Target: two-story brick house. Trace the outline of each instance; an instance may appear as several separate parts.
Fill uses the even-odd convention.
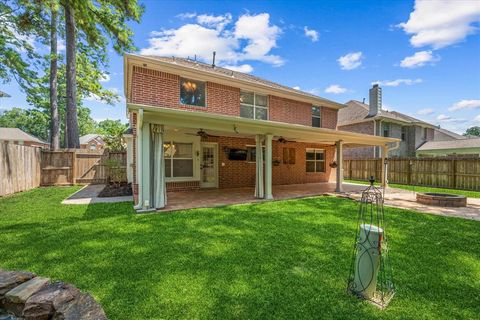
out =
[[[382,108],[382,89],[376,84],[370,89],[369,96],[369,105],[355,100],[348,101],[345,108],[341,109],[338,116],[338,129],[347,131],[380,136],[397,138],[401,140],[398,147],[393,148],[388,152],[388,157],[414,157],[418,149],[427,142],[432,141],[448,141],[462,139],[464,137],[434,125],[396,111],[389,111]],[[348,159],[359,159],[378,158],[382,156],[379,147],[371,147],[351,148],[344,149],[344,157]]]
[[[163,208],[166,204],[166,191],[214,188],[255,187],[255,197],[273,199],[272,185],[337,181],[337,190],[342,191],[342,150],[344,145],[385,147],[396,139],[345,132],[336,130],[338,110],[345,105],[250,75],[187,59],[131,55],[125,55],[124,63],[125,91],[132,135],[129,139],[133,188],[136,208],[140,210]]]

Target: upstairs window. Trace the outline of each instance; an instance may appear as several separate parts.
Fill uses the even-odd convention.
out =
[[[390,135],[390,127],[389,123],[384,123],[383,126],[383,136],[385,137],[389,137]]]
[[[423,138],[422,136],[423,140],[427,140],[428,132],[428,128],[423,128]]]
[[[405,126],[401,128],[401,139],[402,141],[406,141],[407,126],[406,128]]]
[[[325,150],[321,149],[315,149],[307,148],[306,151],[306,172],[325,172]]]
[[[205,107],[205,97],[206,99],[205,90],[205,83],[200,81],[192,80],[190,79],[180,78],[180,103],[184,105],[188,105]]]
[[[312,106],[312,111],[311,109],[312,117],[312,127],[321,127],[321,107],[317,106]]]
[[[240,92],[240,116],[246,118],[261,120],[268,120],[268,100],[266,95],[261,95],[250,92]]]

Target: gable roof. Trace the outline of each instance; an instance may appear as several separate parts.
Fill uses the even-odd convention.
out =
[[[347,107],[339,110],[338,115],[338,126],[347,125],[352,123],[361,122],[373,119],[380,119],[384,118],[405,123],[414,124],[431,127],[435,127],[434,125],[396,111],[381,110],[377,116],[373,117],[368,117],[369,109],[368,105],[356,100],[351,100],[346,103]]]
[[[48,143],[36,137],[25,132],[18,128],[0,128],[0,140],[11,141],[27,141],[34,142],[42,144],[48,144]]]
[[[85,135],[80,137],[80,144],[86,144],[92,140],[93,140],[99,137],[100,139],[101,137],[101,135],[97,134],[87,134]]]
[[[328,104],[328,107],[339,109],[345,107],[345,105],[304,91],[294,89],[290,87],[252,75],[240,72],[217,66],[213,67],[209,64],[198,61],[183,58],[145,55],[125,54],[125,91],[128,99],[129,93],[128,84],[130,80],[128,74],[127,65],[129,60],[151,61],[165,68],[165,66],[179,70],[194,72],[199,75],[214,77],[225,82],[230,82],[230,86],[235,86],[235,82],[257,87],[282,93],[292,100],[300,98],[313,104]]]
[[[441,128],[439,128],[436,130],[455,139],[462,139],[469,138],[464,136],[463,136],[454,132]]]
[[[472,139],[467,139],[463,139],[446,141],[429,141],[425,143],[420,147],[416,150],[419,151],[434,150],[453,149],[474,148],[478,148],[480,153],[480,138]]]

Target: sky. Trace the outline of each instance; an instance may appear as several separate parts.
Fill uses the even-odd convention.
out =
[[[342,103],[352,99],[368,101],[368,91],[374,82],[383,87],[383,104],[385,109],[398,111],[462,134],[466,128],[480,124],[480,1],[473,0],[375,1],[304,1],[140,1],[146,8],[140,24],[129,23],[134,33],[134,42],[140,54],[188,57],[211,63],[212,52],[216,51],[217,64],[264,78]],[[118,91],[122,98],[115,106],[103,104],[90,97],[83,102],[92,110],[94,120],[115,119],[126,121],[126,108],[123,93],[123,58],[110,50],[110,63],[103,83],[104,87]],[[0,87],[13,97],[0,100],[0,109],[15,107],[29,108],[24,95],[14,82]],[[59,49],[65,50],[62,42]]]

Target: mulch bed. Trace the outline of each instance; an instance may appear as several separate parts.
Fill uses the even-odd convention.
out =
[[[132,195],[132,191],[131,184],[129,183],[127,184],[109,184],[99,193],[98,197],[113,197],[126,196],[130,196]]]

